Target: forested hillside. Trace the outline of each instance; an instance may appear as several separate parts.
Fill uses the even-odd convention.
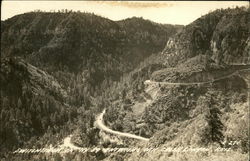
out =
[[[1,49],[2,57],[9,57],[18,56],[33,65],[47,72],[51,75],[55,77],[62,87],[72,93],[78,93],[71,100],[77,105],[81,105],[79,98],[89,99],[89,96],[98,96],[102,90],[109,87],[113,81],[118,81],[123,74],[130,71],[141,61],[152,54],[159,52],[163,49],[169,37],[181,29],[181,26],[165,25],[158,24],[141,18],[132,18],[116,22],[90,13],[70,12],[65,12],[54,13],[32,12],[16,16],[1,23],[2,28],[1,33]]]
[[[1,122],[1,152],[13,150],[19,147],[46,146],[50,144],[55,144],[74,131],[79,144],[90,146],[97,143],[99,139],[92,139],[98,134],[98,130],[93,127],[94,116],[104,108],[104,104],[108,102],[102,98],[104,91],[111,87],[114,81],[119,81],[122,75],[130,71],[140,62],[152,54],[159,52],[163,49],[168,38],[180,30],[182,26],[166,25],[159,24],[140,18],[135,17],[120,21],[114,21],[89,13],[73,12],[64,10],[59,12],[31,12],[16,16],[1,22]]]
[[[229,160],[246,160],[249,149],[249,131],[246,127],[249,123],[249,114],[248,107],[249,103],[250,67],[249,20],[249,8],[237,8],[231,9],[219,9],[205,15],[186,26],[158,24],[141,18],[134,17],[119,21],[113,21],[93,14],[69,11],[49,13],[39,12],[31,12],[16,16],[1,22],[1,79],[1,142],[0,147],[4,147],[0,158],[15,160],[61,160],[103,160],[110,161],[141,160],[146,161],[163,160],[184,161],[203,160],[220,160],[224,157]],[[146,147],[160,148],[169,147],[179,147],[230,148],[232,153],[216,154],[212,152],[192,154],[160,153],[156,152],[148,153],[121,153],[105,154],[101,152],[97,153],[86,153],[52,154],[44,155],[40,154],[18,157],[12,155],[10,151],[20,147],[27,148],[38,148],[61,145],[63,139],[72,134],[72,143],[80,147]],[[106,112],[103,117],[104,124],[113,130],[137,135],[150,139],[145,143],[126,138],[118,138],[124,140],[122,145],[112,140],[110,136],[98,128],[94,124],[97,115],[106,108]]]
[[[150,146],[162,148],[165,147],[209,147],[213,146],[236,149],[245,154],[249,148],[248,136],[249,138],[249,129],[243,127],[247,124],[247,117],[249,114],[246,110],[249,103],[248,98],[250,58],[249,51],[249,21],[249,9],[245,8],[230,9],[217,10],[201,17],[190,24],[184,27],[182,31],[173,36],[167,43],[165,49],[160,53],[151,56],[142,63],[121,82],[120,98],[110,105],[105,116],[106,124],[114,129],[150,138]],[[154,160],[151,158],[158,158],[164,160],[167,156],[171,160],[182,160],[185,155],[180,155],[180,158],[167,154],[157,153],[151,154],[146,153],[143,157],[145,160]],[[134,154],[126,160],[137,160],[143,156]],[[195,155],[186,155],[190,160],[197,159]],[[236,117],[240,120],[237,127],[235,125]],[[237,154],[232,154],[233,157],[237,158]],[[241,154],[239,154],[240,160],[243,160]],[[232,145],[231,142],[237,142],[237,144]],[[242,130],[242,135],[237,132]],[[235,117],[235,113],[240,114]]]
[[[64,70],[77,73],[87,69],[93,70],[94,75],[100,79],[104,76],[111,74],[113,79],[118,79],[120,74],[125,71],[133,69],[134,65],[142,60],[146,57],[154,53],[161,51],[169,37],[176,33],[179,26],[157,24],[140,18],[132,18],[116,22],[93,14],[69,12],[70,13],[51,13],[33,12],[16,16],[3,22],[2,25],[2,46],[1,50],[4,56],[20,56],[27,60],[32,64],[43,68],[50,71],[57,70]]]

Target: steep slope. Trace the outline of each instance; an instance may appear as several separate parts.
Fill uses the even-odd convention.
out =
[[[249,45],[248,41],[249,37],[249,10],[245,8],[234,8],[236,9],[217,10],[202,17],[196,20],[192,23],[184,27],[182,31],[169,40],[163,52],[152,56],[144,61],[140,66],[124,78],[124,82],[117,86],[124,86],[124,88],[119,88],[120,94],[120,98],[116,99],[108,108],[107,113],[103,116],[106,121],[107,125],[116,130],[132,133],[146,137],[151,137],[151,143],[144,146],[161,147],[167,146],[178,147],[208,147],[210,146],[232,148],[231,142],[228,146],[229,141],[239,141],[240,143],[232,147],[239,150],[243,153],[247,152],[248,147],[247,138],[249,136],[247,128],[243,135],[239,135],[235,127],[230,127],[229,122],[235,124],[235,120],[232,116],[234,112],[238,111],[242,114],[246,109],[248,102],[249,76]],[[152,160],[156,158],[166,159],[168,154],[159,153],[151,158],[149,154],[139,155],[126,159],[131,160],[145,159]],[[242,127],[247,123],[246,115],[240,115],[241,119],[239,126]],[[216,40],[217,47],[215,51],[213,45]],[[156,65],[159,68],[149,68]],[[174,156],[168,158],[174,160]],[[218,47],[220,42],[223,46]],[[228,143],[222,145],[223,141]],[[236,54],[238,57],[231,57]],[[221,55],[216,58],[216,54]],[[244,159],[246,155],[242,155]]]
[[[133,18],[120,21],[113,21],[93,14],[76,12],[56,13],[31,12],[19,15],[2,22],[1,39],[2,44],[1,51],[3,57],[15,56],[19,56],[31,64],[47,72],[51,75],[55,77],[62,87],[66,89],[70,89],[72,100],[76,106],[81,106],[79,99],[85,99],[87,103],[89,96],[96,96],[100,94],[104,88],[109,88],[113,81],[119,81],[120,77],[125,73],[132,70],[137,64],[149,56],[162,50],[169,37],[176,33],[182,26],[164,25],[159,24],[140,18]],[[81,86],[81,88],[76,88],[76,86]]]
[[[35,12],[31,12],[15,16],[2,22],[1,23],[1,119],[1,151],[0,156],[4,152],[15,149],[19,147],[28,147],[55,144],[65,136],[74,131],[83,144],[87,146],[92,146],[98,143],[98,139],[91,139],[98,134],[98,130],[92,127],[95,114],[102,109],[104,104],[109,101],[101,98],[101,94],[115,81],[119,80],[121,75],[131,70],[141,61],[147,57],[162,50],[170,35],[175,34],[182,26],[162,25],[140,18],[133,18],[126,20],[116,22],[93,14],[76,12],[59,12],[55,13]]]
[[[49,129],[51,125],[56,126],[62,126],[69,120],[68,113],[74,109],[68,110],[65,99],[69,97],[66,90],[62,88],[55,78],[47,73],[31,65],[20,59],[14,58],[7,58],[5,59],[1,59],[1,71],[0,75],[1,87],[1,114],[0,120],[1,148],[1,152],[5,152],[5,150],[9,150],[18,146],[21,146],[32,137],[43,135]]]
[[[233,72],[233,70],[243,68],[249,68],[250,62],[249,48],[250,46],[249,41],[250,25],[248,20],[250,17],[249,8],[241,8],[217,10],[201,17],[183,28],[181,32],[177,34],[168,41],[165,48],[161,54],[155,56],[160,58],[157,63],[164,64],[167,68],[156,72],[152,75],[152,79],[155,79],[159,81],[164,80],[179,82],[180,81],[196,81],[208,78],[213,79],[220,75],[224,75],[229,72]]]
[[[2,51],[3,55],[19,55],[28,59],[33,64],[40,62],[36,65],[47,66],[45,67],[51,66],[57,69],[62,69],[64,67],[71,71],[77,72],[84,68],[96,67],[98,65],[100,69],[105,67],[107,62],[113,63],[117,66],[117,70],[123,70],[121,68],[126,68],[128,61],[132,61],[131,68],[137,63],[146,57],[162,50],[169,36],[175,34],[177,29],[171,25],[167,26],[161,25],[139,18],[133,18],[117,22],[100,17],[93,14],[83,13],[77,13],[73,12],[69,13],[48,13],[33,12],[19,15],[7,20],[2,23]],[[106,70],[112,70],[112,74],[116,72],[112,65]]]
[[[9,58],[5,59],[2,59],[1,64],[1,80],[3,84],[3,89],[8,88],[10,87],[7,87],[16,83],[11,81],[16,81],[21,84],[22,88],[30,88],[32,93],[32,94],[37,95],[44,93],[46,91],[52,95],[53,95],[59,99],[59,100],[67,97],[67,92],[63,89],[61,87],[57,81],[53,77],[49,75],[45,72],[27,63],[21,59],[15,58]],[[16,90],[17,95],[19,92],[16,88],[12,90]],[[24,92],[24,90],[21,91]]]
[[[163,52],[168,59],[165,63],[174,66],[179,62],[183,62],[189,58],[193,57],[200,54],[207,55],[213,59],[217,64],[249,64],[249,32],[250,25],[248,20],[250,19],[249,8],[237,8],[235,9],[231,9],[217,10],[201,17],[185,27],[182,31],[175,36],[169,40]]]
[[[13,139],[20,133],[12,129],[17,129],[16,124],[23,124],[22,116],[11,109],[23,109],[27,111],[32,111],[32,115],[38,115],[38,119],[34,118],[24,126],[33,127],[43,127],[35,130],[39,135],[47,131],[48,136],[65,135],[73,131],[63,125],[67,122],[68,126],[77,128],[74,141],[81,146],[89,146],[98,145],[98,129],[93,128],[94,115],[106,107],[106,112],[103,117],[105,125],[114,130],[150,138],[149,144],[139,145],[141,147],[157,147],[162,148],[170,146],[175,147],[222,147],[236,149],[235,152],[220,155],[219,159],[208,153],[173,155],[173,152],[165,153],[138,153],[113,155],[122,160],[126,155],[125,160],[167,160],[210,160],[220,160],[224,157],[229,160],[243,160],[247,158],[245,153],[249,151],[249,129],[245,128],[248,121],[247,105],[249,105],[249,58],[249,10],[245,8],[238,8],[234,9],[218,10],[201,17],[185,27],[183,31],[172,37],[161,54],[150,54],[159,51],[165,44],[169,34],[178,30],[170,26],[156,24],[151,22],[136,18],[115,22],[91,14],[75,13],[30,13],[15,17],[3,23],[3,32],[5,45],[2,50],[5,56],[19,55],[32,64],[46,71],[46,73],[22,62],[18,64],[27,69],[25,73],[33,73],[33,76],[27,78],[27,74],[22,75],[23,72],[11,73],[11,80],[18,79],[18,96],[11,97],[15,91],[7,92],[10,87],[5,79],[6,88],[2,92],[5,96],[3,103],[5,108],[1,112],[1,117],[9,123],[3,125],[11,136],[11,140],[26,140],[21,138]],[[33,102],[39,102],[39,105],[33,108],[24,104],[34,105],[25,100],[30,97],[23,94],[23,80],[29,82],[33,77],[37,79],[27,86],[41,89],[47,94],[43,97],[38,96]],[[43,35],[44,32],[37,30],[28,33],[29,36],[22,41],[17,41],[11,37],[21,34],[21,29],[27,22],[27,27],[51,24],[52,29],[48,36]],[[46,77],[48,86],[41,87],[39,80],[45,80],[39,77]],[[85,159],[103,157],[103,153],[90,156],[87,153]],[[101,147],[113,147],[112,143],[101,143]],[[51,114],[48,119],[40,119],[47,113]],[[134,147],[136,143],[132,144],[128,143],[123,146]],[[37,37],[36,33],[41,33],[41,42]],[[21,16],[28,16],[31,20],[26,19],[22,20]],[[32,40],[39,40],[33,47]],[[146,57],[147,57],[139,66],[133,68]],[[14,71],[18,71],[19,65],[15,65]],[[35,93],[39,90],[29,90],[29,93]],[[66,158],[71,158],[79,156],[75,154]],[[111,155],[105,160],[112,160]],[[64,101],[71,106],[63,105]],[[4,79],[10,77],[5,74]],[[59,101],[63,96],[67,98]],[[28,130],[27,134],[34,134]],[[51,123],[54,127],[48,128]],[[237,142],[236,146],[230,143]],[[50,18],[58,20],[53,22]],[[47,73],[54,75],[49,77]],[[10,81],[10,85],[16,84]],[[62,133],[59,129],[63,129]]]

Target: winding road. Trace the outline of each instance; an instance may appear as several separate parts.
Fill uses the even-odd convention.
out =
[[[231,77],[236,74],[239,74],[240,71],[245,71],[250,70],[250,69],[240,69],[242,70],[238,70],[232,73],[225,76],[220,77],[215,79],[209,80],[211,81],[197,82],[190,82],[186,83],[180,82],[176,83],[172,82],[158,82],[150,80],[146,80],[145,83],[146,84],[153,84],[151,83],[166,85],[197,85],[204,84],[213,83],[213,82],[225,79]]]
[[[128,133],[125,133],[117,131],[111,129],[105,125],[104,126],[103,115],[105,114],[106,110],[104,108],[103,112],[96,117],[96,124],[98,128],[109,133],[110,133],[121,136],[135,139],[145,141],[149,141],[149,138],[146,138],[132,134]],[[195,85],[202,84],[213,83],[214,81],[218,81],[232,76],[239,73],[241,71],[250,70],[248,69],[240,69],[242,70],[238,70],[228,75],[218,78],[209,81],[203,82],[197,82],[185,83],[181,83],[163,82],[157,82],[149,80],[147,80],[143,83],[148,84],[155,84],[172,85]]]
[[[118,135],[124,137],[126,137],[143,141],[149,141],[149,138],[147,138],[139,136],[133,134],[116,131],[111,129],[105,125],[103,119],[103,115],[105,114],[106,110],[105,108],[102,113],[99,114],[96,118],[95,124],[99,129],[112,134]],[[241,71],[250,70],[248,69],[240,69],[242,70],[238,70],[228,75],[218,78],[209,81],[203,82],[198,82],[182,83],[164,82],[157,82],[149,80],[147,80],[143,83],[148,84],[155,84],[172,85],[196,85],[203,84],[212,83],[215,81],[221,80],[232,76],[239,73]],[[71,135],[65,138],[63,144],[60,146],[64,147],[68,147],[73,149],[77,149],[80,148],[71,143],[71,137],[72,137]]]
[[[139,136],[133,134],[127,133],[116,131],[113,130],[109,128],[105,125],[104,126],[103,115],[105,114],[106,110],[104,109],[102,113],[98,115],[96,119],[96,123],[97,127],[104,131],[108,132],[109,133],[115,134],[121,136],[135,139],[145,141],[150,141],[148,140],[150,139],[146,138]]]

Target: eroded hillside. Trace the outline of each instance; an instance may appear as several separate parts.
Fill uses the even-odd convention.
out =
[[[249,9],[243,8],[238,8],[234,9],[217,10],[204,16],[185,26],[183,30],[168,41],[166,46],[162,53],[154,55],[147,59],[133,72],[125,78],[128,83],[122,83],[126,87],[119,90],[121,99],[116,100],[108,109],[106,116],[107,123],[112,129],[132,133],[149,138],[151,142],[144,147],[178,147],[182,146],[187,147],[208,147],[212,145],[223,147],[238,149],[243,153],[247,153],[248,145],[249,129],[244,128],[248,120],[248,114],[247,110],[249,103],[248,97],[250,68],[249,55],[249,21]],[[138,160],[139,158],[145,160],[153,160],[156,158],[164,160],[167,158],[180,160],[186,155],[181,155],[177,158],[170,153],[165,154],[156,152],[156,154],[133,154],[126,160]],[[238,127],[235,126],[235,117],[239,117]],[[237,144],[232,145],[228,142],[237,142]],[[245,156],[239,156],[242,161]],[[240,115],[235,116],[235,112]],[[241,128],[242,133],[238,133]],[[195,157],[190,154],[190,158]],[[159,68],[151,68],[154,66]]]
[[[179,154],[168,152],[104,154],[104,152],[80,154],[76,153],[64,154],[33,155],[28,159],[82,160],[145,160],[151,161],[158,160],[166,161],[166,158],[177,161],[190,160],[222,160],[221,158],[244,161],[249,151],[249,129],[245,128],[249,124],[248,115],[250,74],[249,49],[249,8],[236,8],[234,9],[220,9],[203,16],[183,28],[179,26],[158,24],[139,18],[131,18],[120,21],[113,21],[92,14],[76,12],[52,13],[33,12],[16,16],[1,23],[2,30],[1,37],[3,60],[1,64],[1,128],[1,136],[5,153],[0,155],[6,159],[18,160],[8,152],[19,147],[57,147],[66,144],[75,147],[99,147],[103,148],[118,147],[151,147],[155,148],[178,147],[231,148],[231,153],[216,154],[212,152],[193,154]],[[98,119],[103,127],[94,126]],[[139,142],[130,138],[139,138],[146,142]],[[134,137],[125,138],[130,135]]]

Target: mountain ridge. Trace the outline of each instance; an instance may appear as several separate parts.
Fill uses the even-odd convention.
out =
[[[233,149],[233,153],[222,154],[230,158],[243,160],[249,150],[249,129],[245,128],[248,121],[247,114],[249,80],[249,47],[248,24],[249,8],[236,8],[234,9],[220,9],[203,16],[185,27],[158,24],[139,18],[132,18],[120,21],[112,21],[92,14],[71,12],[63,13],[51,13],[33,12],[8,19],[0,25],[5,28],[1,34],[1,43],[5,46],[1,50],[5,59],[11,59],[1,64],[1,79],[5,84],[5,88],[1,88],[1,119],[0,123],[1,127],[0,135],[9,137],[4,144],[4,154],[0,153],[3,158],[19,160],[7,152],[18,148],[25,148],[59,146],[64,138],[80,147],[149,147],[159,148],[170,147],[198,147],[215,148],[220,147]],[[167,159],[174,160],[211,160],[222,157],[214,153],[183,154],[176,156],[175,152],[159,153],[104,154],[100,152],[80,155],[76,153],[64,155],[47,156],[43,155],[30,156],[30,159],[51,159],[88,160],[147,160],[152,161],[156,158],[163,161]],[[123,144],[119,144],[110,140],[102,131],[94,126],[95,117],[105,109],[103,120],[109,131],[121,131],[116,133],[127,133],[143,137],[150,138],[149,143],[141,143],[124,138]],[[24,84],[31,87],[25,92]],[[8,67],[13,71],[8,74]],[[238,142],[232,146],[231,142]]]

